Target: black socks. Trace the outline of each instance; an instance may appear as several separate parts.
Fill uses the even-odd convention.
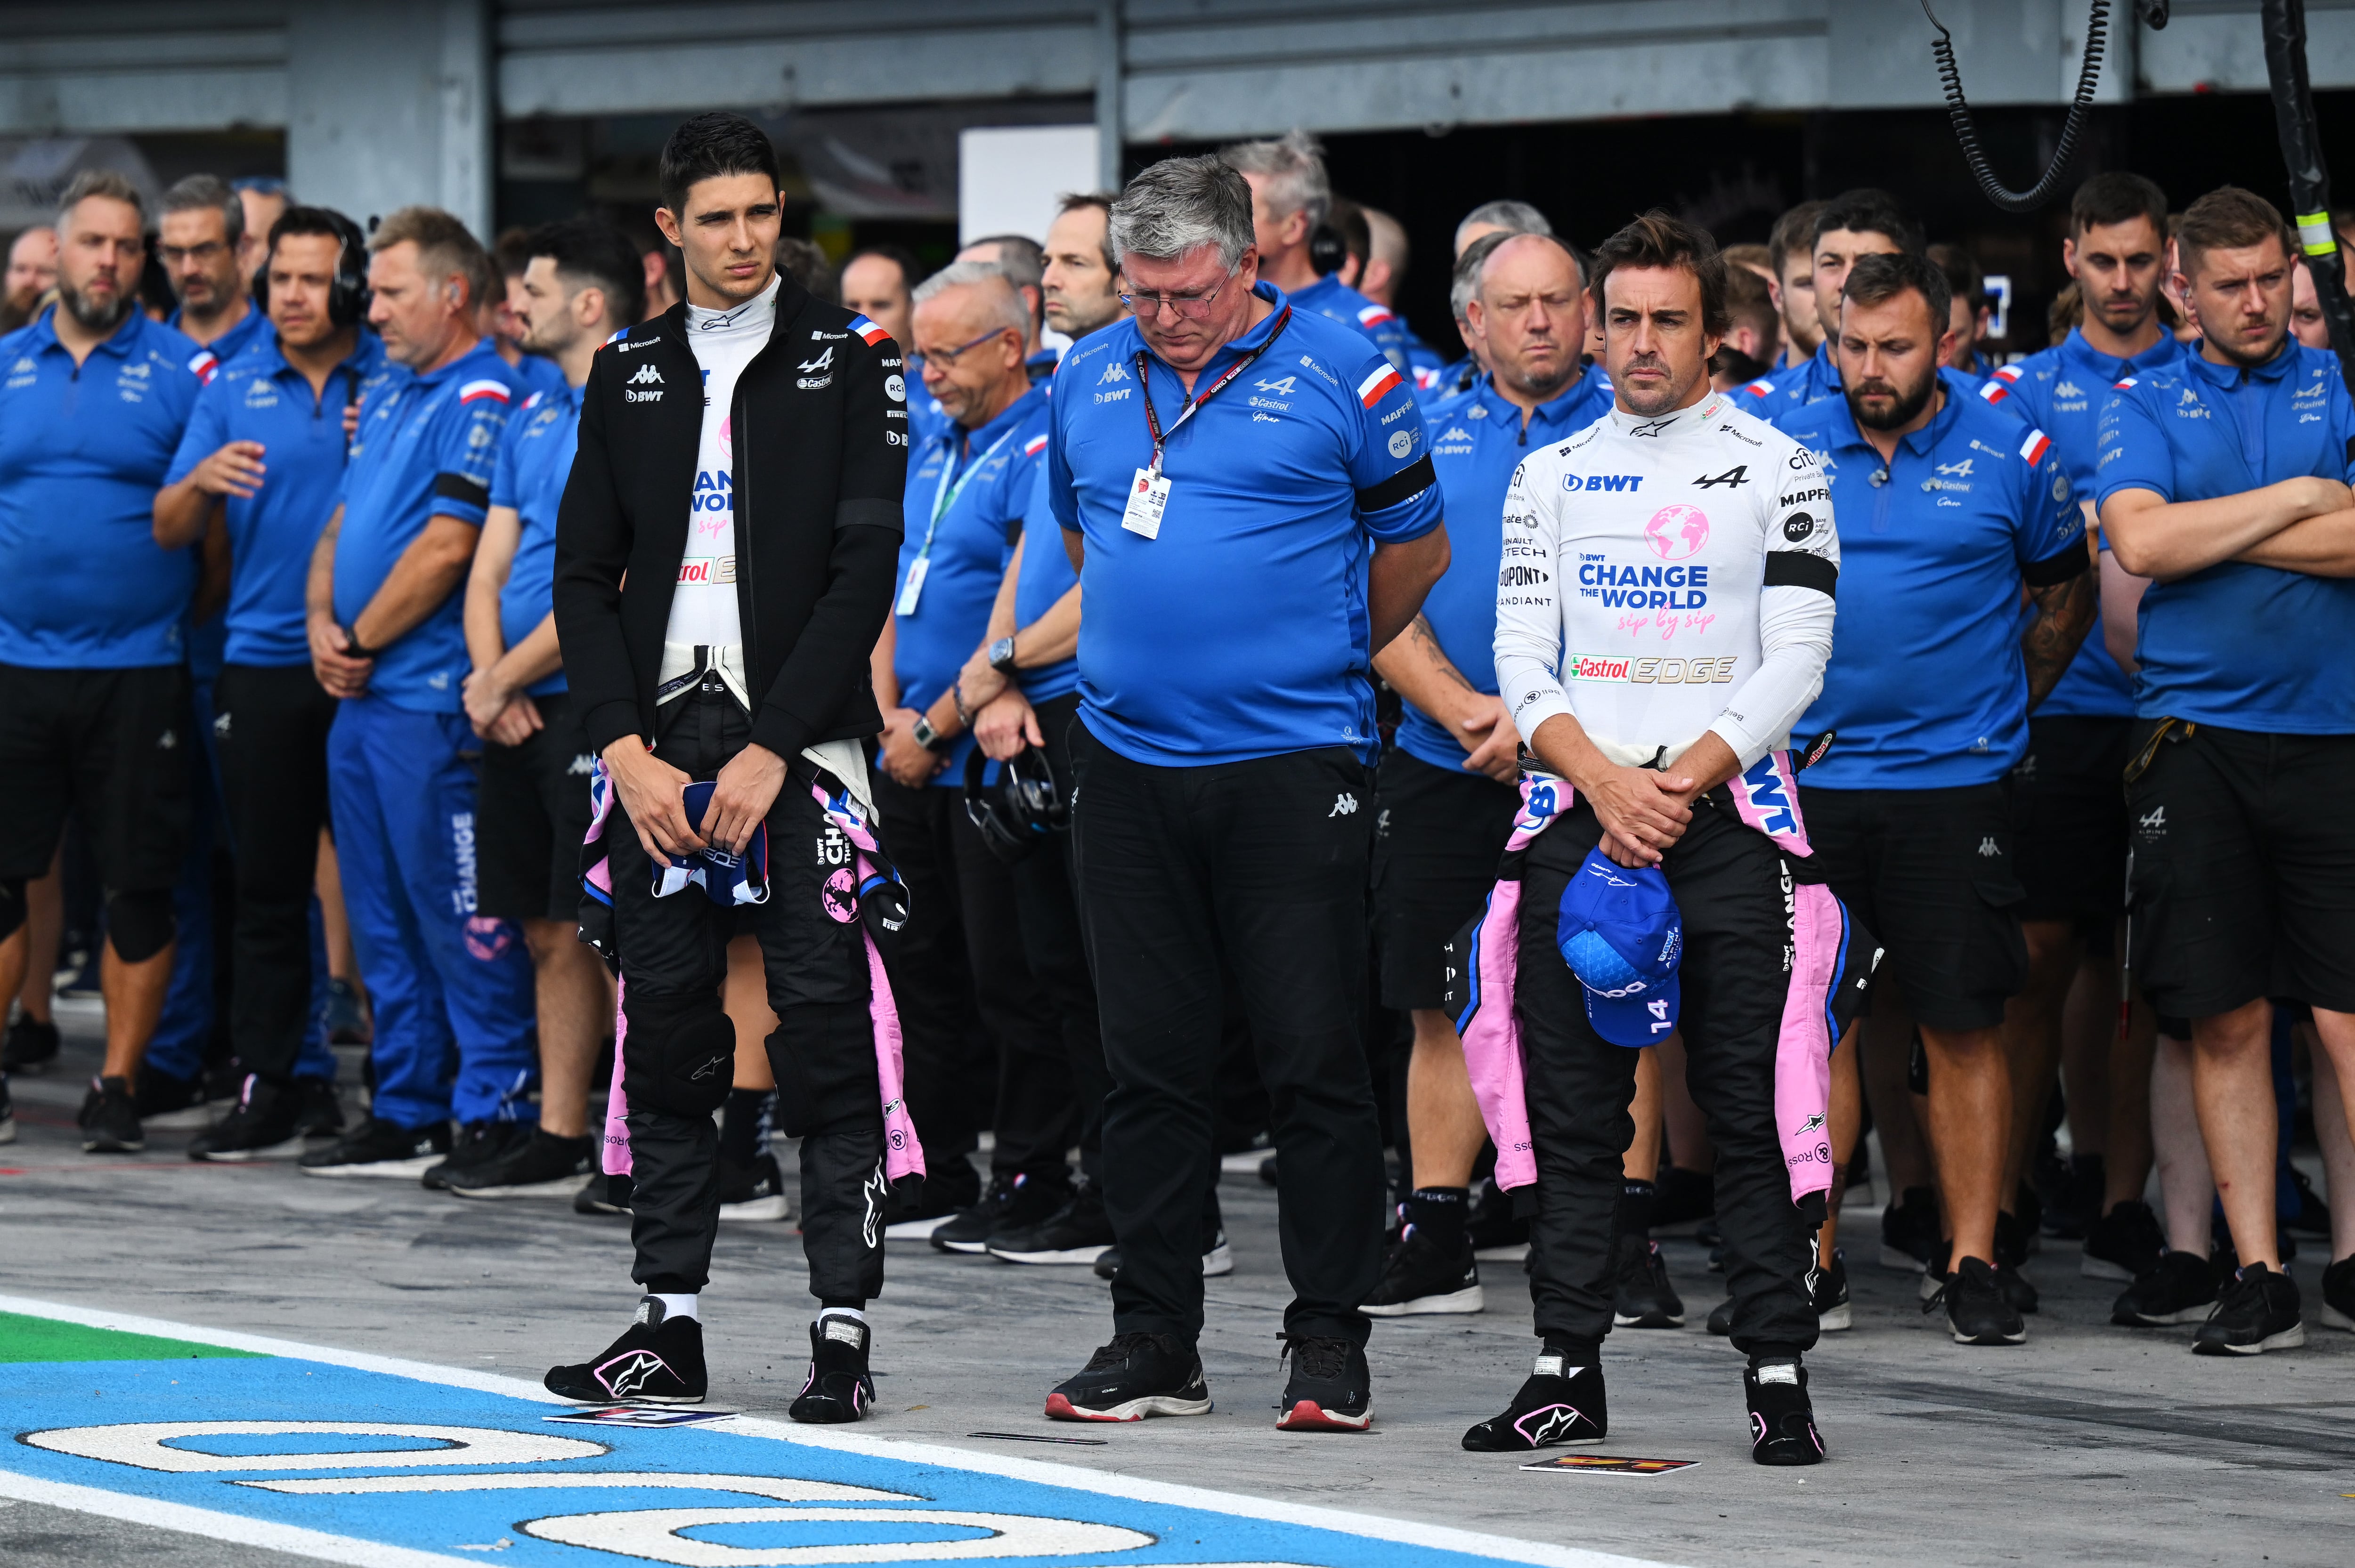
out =
[[[1436,1248],[1443,1256],[1453,1258],[1461,1255],[1466,1245],[1469,1189],[1462,1187],[1416,1188],[1410,1195],[1405,1205],[1405,1222],[1412,1229]]]

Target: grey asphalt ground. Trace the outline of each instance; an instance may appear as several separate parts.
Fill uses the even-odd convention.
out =
[[[1689,1312],[1684,1331],[1619,1332],[1604,1350],[1614,1454],[1701,1461],[1657,1479],[1520,1472],[1515,1457],[1463,1453],[1461,1430],[1502,1407],[1533,1353],[1518,1265],[1485,1264],[1486,1314],[1379,1322],[1373,1331],[1377,1431],[1368,1436],[1286,1436],[1272,1430],[1284,1283],[1276,1254],[1273,1190],[1238,1172],[1221,1189],[1237,1272],[1211,1282],[1203,1356],[1218,1410],[1211,1417],[1082,1429],[1101,1448],[973,1440],[975,1430],[1071,1435],[1040,1416],[1042,1395],[1110,1332],[1105,1289],[1086,1269],[1019,1267],[892,1243],[887,1294],[873,1307],[880,1404],[866,1432],[1689,1564],[2347,1564],[2355,1559],[2355,1335],[2312,1327],[2304,1351],[2245,1360],[2193,1358],[2190,1330],[2124,1330],[2106,1324],[2115,1286],[2080,1278],[2074,1243],[2050,1243],[2027,1270],[2044,1293],[2026,1347],[1958,1348],[1916,1302],[1916,1277],[1876,1267],[1877,1212],[1850,1199],[1857,1325],[1809,1355],[1816,1404],[1832,1462],[1800,1473],[1751,1466],[1736,1354],[1700,1327],[1723,1287],[1689,1239],[1663,1243]],[[288,1165],[196,1165],[179,1156],[188,1132],[154,1129],[143,1157],[83,1156],[70,1121],[95,1051],[95,1019],[71,1014],[66,1065],[46,1076],[15,1078],[21,1138],[0,1160],[0,1292],[528,1377],[602,1348],[633,1308],[626,1220],[579,1218],[558,1198],[468,1203],[397,1181],[308,1179]],[[803,1377],[807,1315],[797,1235],[789,1223],[724,1226],[705,1313],[715,1404],[780,1417]],[[23,1503],[0,1510],[0,1563],[276,1563],[268,1556]],[[2291,1266],[2314,1299],[2319,1246]]]

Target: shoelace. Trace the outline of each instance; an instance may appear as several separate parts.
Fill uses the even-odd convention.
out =
[[[1278,1334],[1284,1345],[1279,1361],[1298,1351],[1299,1365],[1310,1377],[1322,1381],[1336,1380],[1345,1375],[1352,1345],[1340,1338]]]
[[[1124,1365],[1139,1349],[1156,1340],[1156,1336],[1147,1332],[1133,1331],[1116,1334],[1112,1340],[1097,1349],[1084,1371],[1092,1372],[1103,1371]]]

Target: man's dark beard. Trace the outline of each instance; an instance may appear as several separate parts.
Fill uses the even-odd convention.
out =
[[[1509,381],[1516,390],[1542,403],[1549,402],[1561,394],[1576,380],[1582,367],[1577,356],[1568,356],[1554,376],[1543,379],[1525,374],[1508,375],[1500,370],[1499,377]]]
[[[1870,382],[1861,387],[1844,388],[1844,393],[1855,421],[1862,428],[1884,430],[1900,429],[1913,420],[1927,404],[1938,383],[1935,368],[1913,393],[1898,399],[1885,415],[1869,415],[1860,399],[1865,389],[1894,391],[1884,382]]]
[[[2278,355],[2289,336],[2288,324],[2286,320],[2280,332],[2261,353],[2246,355],[2228,341],[2212,338],[2206,339],[2218,352],[2235,366],[2251,369],[2269,363]]]
[[[112,306],[104,306],[78,291],[60,276],[58,284],[60,307],[68,312],[86,330],[109,334],[123,323],[138,304],[135,297],[128,291],[117,295]]]

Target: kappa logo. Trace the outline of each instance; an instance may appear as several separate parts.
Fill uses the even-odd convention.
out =
[[[1353,793],[1342,792],[1337,798],[1328,815],[1328,820],[1333,817],[1355,814],[1359,808]]]
[[[832,363],[834,349],[829,345],[811,360],[801,363],[797,367],[802,373],[814,374],[827,369]]]
[[[590,777],[595,774],[598,760],[594,754],[583,753],[575,755],[568,768],[568,777]]]
[[[641,365],[637,372],[625,382],[624,386],[643,386],[661,384],[664,379],[655,365],[651,361]]]
[[[2063,398],[2080,398],[2085,396],[2084,390],[2067,379],[2062,379],[2052,388],[2056,397]]]
[[[225,712],[217,715],[213,722],[213,727],[217,739],[229,738],[232,715]]]
[[[1981,858],[1996,858],[2000,856],[2002,853],[1992,835],[1984,837],[1977,852]]]
[[[1105,385],[1128,381],[1131,377],[1117,359],[1107,364],[1103,372],[1098,378],[1098,385]]]

